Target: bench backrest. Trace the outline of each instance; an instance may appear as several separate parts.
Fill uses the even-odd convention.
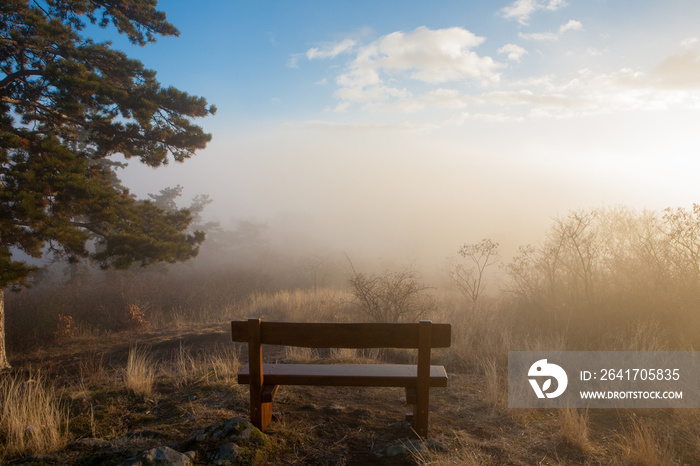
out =
[[[249,319],[255,323],[259,322],[260,336],[260,344],[317,348],[417,348],[421,346],[419,339],[419,323],[308,323],[286,322],[261,322],[257,319]],[[429,348],[446,348],[451,346],[451,324],[430,324]],[[238,342],[250,342],[249,321],[232,321],[232,340]]]

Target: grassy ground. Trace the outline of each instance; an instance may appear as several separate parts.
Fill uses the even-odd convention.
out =
[[[506,407],[505,375],[496,360],[485,358],[482,364],[467,363],[454,349],[434,352],[434,361],[447,365],[450,378],[449,388],[431,390],[431,439],[418,440],[402,418],[407,409],[402,388],[281,387],[274,406],[283,417],[268,429],[272,447],[257,461],[272,464],[548,464],[552,465],[579,464],[700,464],[700,424],[697,410],[513,410]],[[9,387],[3,388],[3,409],[16,405],[51,408],[55,420],[49,422],[13,414],[16,426],[8,426],[8,413],[2,412],[2,461],[9,462],[29,454],[55,454],[44,459],[48,464],[116,464],[151,446],[181,443],[209,424],[248,415],[247,387],[236,385],[235,376],[245,358],[245,348],[230,344],[227,323],[150,331],[133,331],[94,337],[78,338],[12,358],[13,371],[2,380],[46,389],[17,395],[20,399],[8,400]],[[351,352],[317,353],[270,348],[265,355],[272,360],[301,360],[315,363],[329,358],[351,361],[361,356]],[[407,357],[397,353],[362,354],[362,358],[397,360]],[[34,436],[47,438],[46,442],[17,441]],[[84,441],[96,438],[107,442]]]

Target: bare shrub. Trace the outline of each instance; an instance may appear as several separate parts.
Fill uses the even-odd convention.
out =
[[[655,346],[677,348],[681,345],[698,344],[700,288],[700,207],[696,204],[691,210],[679,209],[665,211],[662,215],[646,211],[639,213],[623,208],[572,212],[567,217],[557,218],[541,243],[522,247],[506,268],[511,280],[512,306],[519,309],[518,327],[536,334],[564,333],[569,347],[579,349],[599,349],[619,344],[621,339],[635,339],[639,327],[655,321],[660,323],[659,334],[667,335],[668,343],[656,337]]]
[[[77,332],[77,327],[76,327],[72,316],[59,313],[57,317],[57,328],[54,335],[57,340],[67,340],[72,338],[76,336]]]
[[[128,329],[140,329],[148,326],[148,321],[146,318],[142,307],[136,304],[132,303],[127,308],[125,313],[124,326]]]
[[[68,412],[66,407],[62,406],[58,395],[53,387],[46,384],[41,376],[31,376],[26,381],[17,376],[5,376],[0,379],[0,438],[4,439],[0,444],[0,457],[20,454],[43,453],[56,449],[64,445],[68,438]]]
[[[414,322],[433,311],[436,306],[435,299],[427,292],[431,289],[420,282],[420,276],[412,270],[393,272],[388,271],[380,275],[368,275],[356,272],[353,267],[353,274],[349,281],[354,299],[354,303],[360,310],[365,315],[376,322]]]
[[[124,370],[124,382],[127,388],[134,392],[135,394],[147,396],[152,394],[156,373],[153,361],[146,350],[133,346],[129,352],[126,368]]]

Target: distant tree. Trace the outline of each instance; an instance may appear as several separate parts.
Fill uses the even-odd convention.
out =
[[[216,112],[203,98],[192,96],[173,87],[162,88],[155,73],[106,43],[96,43],[80,34],[88,22],[104,28],[111,24],[134,44],[145,45],[157,37],[180,34],[157,8],[156,0],[3,0],[0,4],[0,368],[7,367],[4,342],[4,287],[23,287],[36,267],[16,258],[18,251],[37,258],[47,253],[72,262],[89,257],[103,267],[128,268],[134,261],[144,264],[185,260],[196,255],[204,234],[187,230],[193,216],[186,210],[164,210],[151,201],[138,201],[118,182],[115,171],[121,164],[109,158],[117,153],[156,168],[171,158],[181,163],[207,144],[212,137],[190,121]]]
[[[450,276],[455,286],[467,299],[470,304],[471,310],[475,310],[480,297],[481,297],[484,289],[484,282],[486,269],[499,261],[498,243],[494,242],[489,239],[484,239],[478,243],[462,245],[458,252],[462,259],[460,262],[453,265],[450,271]]]
[[[200,230],[205,232],[205,233],[219,228],[219,222],[212,222],[202,223],[202,213],[207,206],[213,202],[208,195],[205,194],[201,195],[196,195],[192,200],[191,206],[187,207],[191,217],[190,230]],[[175,187],[167,187],[163,189],[157,194],[148,194],[154,204],[165,212],[175,212],[180,210],[177,204],[177,200],[182,194],[183,189],[179,184]]]
[[[181,196],[183,188],[179,185],[175,187],[167,187],[160,190],[159,194],[148,194],[148,196],[157,207],[166,212],[172,212],[178,210],[177,199]]]
[[[668,255],[668,268],[672,271],[675,279],[700,292],[700,204],[693,204],[691,209],[678,208],[674,209],[665,209],[662,216],[664,230],[671,246]]]

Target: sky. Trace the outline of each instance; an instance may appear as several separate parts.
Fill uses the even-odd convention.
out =
[[[217,115],[198,121],[214,138],[194,159],[154,170],[132,161],[120,177],[140,197],[169,186],[183,185],[185,202],[197,194],[209,194],[214,201],[207,211],[211,218],[233,226],[238,219],[266,222],[271,229],[334,250],[423,258],[444,256],[486,237],[512,248],[541,240],[552,219],[578,209],[625,206],[638,210],[688,206],[700,201],[697,177],[700,167],[700,4],[695,0],[648,0],[386,1],[160,1],[159,6],[182,34],[140,48],[108,31],[95,34],[158,72],[159,82],[204,97],[218,108]]]

